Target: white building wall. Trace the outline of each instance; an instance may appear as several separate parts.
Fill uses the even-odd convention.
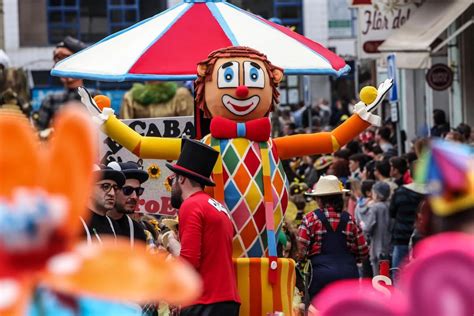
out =
[[[4,29],[5,47],[6,51],[10,50],[14,50],[19,48],[19,23],[18,4],[18,0],[3,0],[4,18]]]
[[[304,35],[309,38],[320,43],[324,46],[327,46],[329,40],[328,36],[329,31],[328,18],[328,0],[303,0],[303,21]],[[310,76],[310,81],[312,101],[315,102],[320,98],[324,98],[331,101],[330,81],[328,76]]]
[[[334,47],[337,54],[342,57],[354,57],[357,55],[356,44],[356,40],[353,38],[339,38],[335,39],[330,38],[328,41],[328,47]]]
[[[18,4],[18,0],[4,0],[4,28],[5,50],[11,61],[12,67],[20,67],[31,70],[50,70],[53,64],[52,57],[53,47],[20,47],[19,17]]]
[[[168,9],[169,8],[183,1],[181,0],[167,0],[168,5]]]

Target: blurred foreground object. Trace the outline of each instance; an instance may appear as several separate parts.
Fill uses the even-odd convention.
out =
[[[97,157],[95,136],[88,115],[76,108],[65,108],[58,116],[54,124],[55,134],[48,143],[40,144],[35,132],[25,119],[6,113],[0,113],[0,315],[25,315],[27,304],[39,283],[61,292],[75,296],[86,295],[92,297],[139,302],[165,300],[178,304],[189,302],[199,296],[200,286],[199,278],[192,268],[177,260],[167,260],[164,254],[153,255],[146,253],[145,244],[134,247],[136,251],[132,254],[127,240],[114,242],[104,241],[104,247],[77,245],[83,231],[79,217],[87,216],[86,204],[90,197],[93,181],[93,163]]]
[[[319,316],[374,315],[407,316],[426,315],[435,316],[450,315],[469,316],[474,313],[474,303],[472,299],[474,292],[473,276],[474,256],[472,249],[474,242],[474,237],[465,234],[453,233],[447,233],[431,237],[421,242],[416,248],[418,256],[414,262],[401,269],[400,289],[390,288],[390,294],[376,291],[370,284],[357,281],[349,281],[339,282],[329,287],[316,297],[313,303],[319,311]]]

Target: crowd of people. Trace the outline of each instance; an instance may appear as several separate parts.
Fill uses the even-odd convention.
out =
[[[405,260],[409,260],[412,248],[422,237],[433,233],[432,225],[427,224],[432,215],[426,202],[428,191],[426,186],[413,182],[415,167],[423,151],[428,148],[430,141],[436,137],[459,143],[472,144],[471,127],[465,123],[451,129],[443,110],[434,110],[434,124],[429,137],[414,139],[409,150],[402,154],[405,150],[397,147],[396,131],[393,124],[387,124],[380,128],[372,127],[332,155],[306,156],[284,162],[286,172],[290,181],[290,203],[285,218],[284,232],[287,238],[279,238],[285,242],[281,249],[293,249],[280,254],[286,256],[290,253],[299,264],[300,278],[306,278],[306,282],[297,282],[301,297],[307,290],[312,298],[325,285],[342,278],[360,277],[369,278],[379,274],[382,261],[391,265],[390,277],[396,282],[399,269]],[[300,118],[302,106],[294,111],[282,109],[278,121],[280,134],[305,133],[315,129],[324,129],[345,119],[343,112],[336,104],[332,109],[324,99],[311,108],[312,126],[304,123]],[[310,262],[313,270],[308,272],[304,265]],[[333,186],[333,191],[324,192],[324,188]],[[286,244],[291,239],[291,245]]]

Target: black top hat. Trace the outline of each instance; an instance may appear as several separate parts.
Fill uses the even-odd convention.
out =
[[[124,174],[126,179],[136,179],[141,183],[143,183],[148,180],[149,176],[147,172],[143,170],[142,170],[140,165],[136,163],[131,161],[127,162],[118,162],[112,161],[114,162],[110,162],[107,166],[115,170],[120,171]]]
[[[119,187],[123,186],[125,182],[125,178],[124,174],[120,171],[115,170],[107,166],[100,164],[102,165],[95,165],[94,168],[94,174],[96,174],[100,180],[111,180],[116,182]]]
[[[182,143],[181,153],[176,164],[172,165],[168,163],[165,165],[173,172],[191,179],[199,183],[209,186],[215,186],[210,177],[213,169],[218,157],[219,153],[210,147],[196,140],[184,139],[183,138]]]

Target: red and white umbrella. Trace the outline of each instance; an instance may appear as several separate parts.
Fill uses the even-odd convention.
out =
[[[283,68],[286,74],[326,74],[339,76],[348,72],[350,68],[343,59],[321,45],[287,28],[271,22],[241,9],[222,0],[184,0],[183,2],[159,14],[109,36],[95,44],[58,63],[51,72],[54,76],[81,78],[108,81],[143,80],[188,80],[196,78],[196,67],[198,62],[204,59],[214,50],[230,46],[247,46],[258,50],[266,54],[272,63]]]

